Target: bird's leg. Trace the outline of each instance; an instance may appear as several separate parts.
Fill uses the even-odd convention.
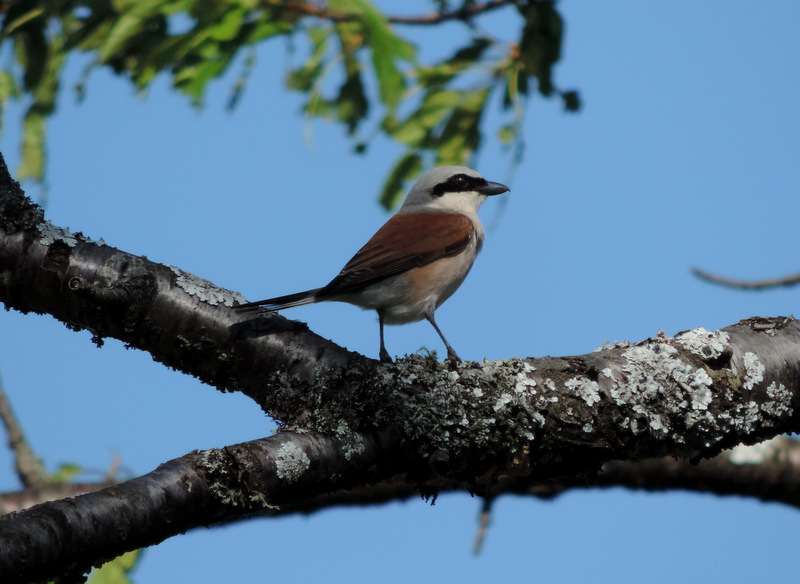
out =
[[[433,313],[426,315],[426,318],[431,324],[439,335],[443,342],[447,350],[448,360],[457,363],[461,363],[461,360],[455,351],[447,341],[443,334],[435,322]]]
[[[379,321],[380,339],[380,351],[379,353],[380,361],[386,363],[392,363],[393,361],[391,357],[385,347],[384,340],[384,318],[383,314],[379,309],[378,314]]]

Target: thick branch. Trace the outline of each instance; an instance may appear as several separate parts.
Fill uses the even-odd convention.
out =
[[[514,478],[503,478],[482,494],[491,499],[510,494],[551,499],[572,490],[623,487],[654,492],[669,490],[681,490],[719,495],[749,496],[765,502],[781,503],[800,509],[800,441],[781,436],[753,446],[738,446],[711,459],[694,463],[667,457],[651,459],[637,462],[621,461],[609,461],[596,476],[578,475],[534,484]],[[329,493],[308,501],[292,510],[307,513],[336,506],[375,505],[394,500],[404,500],[420,496],[418,486],[402,481],[395,480],[351,490]]]
[[[243,297],[173,267],[155,263],[53,225],[44,220],[41,209],[29,200],[10,176],[0,156],[0,299],[7,308],[50,314],[74,330],[89,329],[99,344],[104,336],[116,338],[133,347],[148,351],[160,362],[195,376],[221,389],[240,389],[260,403],[264,403],[262,390],[249,391],[262,386],[262,372],[280,370],[299,378],[313,378],[317,370],[343,371],[351,361],[368,361],[308,331],[306,326],[278,316],[267,317],[246,323],[229,308]]]
[[[20,570],[48,569],[56,540],[71,542],[64,556],[79,569],[130,548],[153,543],[192,526],[275,512],[275,507],[299,509],[337,489],[352,491],[395,477],[430,494],[449,489],[465,489],[491,497],[507,480],[522,492],[546,481],[586,480],[613,461],[635,461],[668,456],[697,462],[741,443],[752,444],[800,428],[800,323],[792,318],[753,318],[714,333],[699,328],[670,338],[662,334],[635,345],[623,343],[583,356],[465,363],[452,370],[430,357],[413,356],[388,366],[346,351],[276,314],[244,321],[229,307],[242,297],[170,267],[162,266],[44,223],[40,213],[0,166],[0,299],[9,307],[50,313],[71,326],[91,329],[97,337],[112,336],[151,353],[158,360],[221,388],[241,390],[284,424],[306,432],[202,454],[202,458],[169,463],[148,476],[94,494],[39,506],[0,523],[0,536],[36,551],[23,555],[15,546],[8,558]],[[22,540],[20,523],[40,536]],[[104,538],[92,549],[93,524]],[[111,529],[123,524],[126,538]],[[37,568],[22,563],[38,557]],[[136,506],[148,500],[146,513]],[[57,540],[47,538],[53,528]]]
[[[712,334],[699,328],[672,339],[662,336],[634,345],[623,344],[584,356],[462,364],[455,372],[430,358],[412,357],[389,367],[343,349],[274,313],[245,322],[230,307],[240,296],[187,274],[70,233],[43,221],[39,210],[25,198],[6,172],[0,174],[0,297],[9,307],[50,313],[74,328],[89,328],[99,337],[113,336],[150,353],[158,360],[225,390],[240,389],[282,423],[344,438],[352,431],[369,433],[393,426],[404,441],[414,445],[419,461],[433,456],[451,479],[477,489],[476,476],[487,486],[499,473],[556,477],[615,459],[641,459],[667,455],[697,459],[712,456],[743,441],[752,443],[798,429],[800,327],[794,319],[752,319]],[[506,468],[513,459],[517,468]]]
[[[65,574],[80,574],[126,551],[151,545],[195,527],[221,523],[255,515],[267,515],[280,512],[283,507],[323,492],[349,488],[383,478],[377,472],[390,473],[403,462],[401,453],[391,448],[393,441],[378,437],[360,436],[357,457],[349,444],[321,436],[284,433],[273,437],[220,449],[192,453],[164,464],[149,474],[103,490],[69,499],[38,505],[25,511],[0,518],[0,580],[4,583],[43,581]]]
[[[308,513],[333,506],[373,504],[419,496],[419,486],[398,471],[406,464],[400,451],[391,449],[390,437],[359,436],[358,457],[354,457],[353,445],[318,436],[285,433],[267,439],[191,454],[169,462],[144,477],[69,500],[52,502],[0,519],[0,574],[4,583],[51,578],[60,574],[82,572],[103,560],[142,546],[153,544],[192,528],[228,522],[257,515],[275,516],[301,512]],[[521,478],[505,477],[482,494],[493,499],[506,493],[551,498],[574,488],[624,486],[654,491],[678,488],[720,494],[743,494],[800,507],[800,442],[781,437],[755,447],[741,447],[698,465],[664,458],[639,462],[609,462],[594,481],[586,475],[532,485]]]

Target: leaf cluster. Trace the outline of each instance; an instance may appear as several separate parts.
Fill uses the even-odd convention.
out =
[[[67,57],[78,52],[90,55],[90,62],[76,89],[83,96],[89,74],[98,67],[108,68],[143,93],[159,75],[168,75],[174,89],[188,97],[193,106],[202,107],[209,84],[227,72],[233,62],[242,68],[231,89],[229,108],[238,104],[255,63],[256,46],[270,39],[284,37],[288,45],[308,47],[302,62],[288,67],[285,87],[303,95],[303,110],[308,117],[328,119],[341,123],[356,152],[363,155],[374,138],[384,135],[404,148],[388,176],[380,200],[387,208],[397,204],[407,182],[432,164],[471,164],[484,141],[486,112],[497,103],[504,121],[495,136],[505,145],[513,147],[518,162],[522,149],[521,122],[533,83],[542,97],[560,96],[569,112],[579,109],[578,93],[559,91],[553,80],[553,69],[561,54],[563,23],[554,1],[534,0],[518,3],[495,0],[482,4],[467,0],[454,9],[447,2],[433,1],[434,17],[389,17],[368,0],[329,0],[323,4],[273,0],[37,0],[8,4],[0,32],[7,55],[13,55],[0,70],[0,100],[25,99],[29,103],[23,123],[22,162],[18,178],[44,179],[46,122],[55,110]],[[397,33],[398,25],[440,27],[448,20],[468,28],[469,38],[448,57],[432,64],[419,62],[415,45]],[[520,19],[519,36],[500,40],[479,29],[475,21],[490,10],[514,8]]]

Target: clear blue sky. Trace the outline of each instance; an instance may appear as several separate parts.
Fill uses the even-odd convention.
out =
[[[614,340],[640,341],[662,329],[669,334],[694,327],[719,328],[749,316],[795,313],[798,290],[743,293],[707,286],[689,275],[692,265],[740,278],[774,277],[799,271],[797,234],[800,175],[800,2],[578,2],[561,2],[567,25],[565,51],[555,76],[560,87],[580,89],[585,105],[580,115],[565,115],[558,103],[534,99],[526,118],[526,158],[512,179],[499,148],[489,147],[476,166],[489,179],[509,182],[513,192],[483,206],[487,243],[465,285],[437,312],[437,320],[463,359],[581,354]],[[143,100],[126,84],[100,71],[92,76],[84,104],[66,87],[49,129],[48,219],[129,252],[178,267],[255,299],[323,285],[388,216],[376,205],[377,192],[400,148],[377,142],[367,157],[351,156],[341,128],[319,122],[310,127],[299,114],[300,99],[281,90],[286,47],[277,41],[259,49],[258,64],[239,109],[232,116],[223,109],[233,75],[212,87],[205,111],[197,113],[161,79]],[[676,493],[653,495],[614,490],[575,492],[549,503],[510,497],[498,501],[483,555],[470,556],[480,502],[465,495],[444,496],[432,507],[419,500],[369,509],[328,511],[308,517],[253,521],[225,528],[198,530],[146,551],[136,582],[487,582],[747,582],[796,581],[797,510],[746,500]],[[52,470],[63,461],[102,471],[119,452],[126,470],[136,476],[191,450],[225,445],[268,435],[273,424],[246,397],[219,393],[111,340],[97,350],[87,332],[72,333],[50,317],[0,313],[0,374],[31,442]],[[375,315],[333,303],[285,313],[347,348],[377,356]],[[399,355],[426,346],[442,352],[436,333],[425,323],[387,329],[388,350]],[[18,108],[8,110],[1,145],[12,169],[18,164]],[[413,31],[424,56],[450,53],[444,32]],[[515,35],[520,23],[511,11],[479,21],[497,36]],[[17,488],[8,452],[0,451],[0,490]],[[77,81],[83,62],[70,63],[69,78]]]

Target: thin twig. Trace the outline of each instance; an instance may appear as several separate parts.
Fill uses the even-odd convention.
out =
[[[78,483],[52,482],[14,492],[0,493],[0,516],[13,512],[18,512],[38,504],[59,499],[77,496],[83,494],[100,490],[117,484],[119,480],[107,479],[96,483]]]
[[[477,556],[481,553],[483,546],[491,521],[491,512],[494,499],[493,497],[484,497],[479,519],[479,524],[475,539],[473,546],[473,555]]]
[[[780,278],[759,280],[752,281],[731,279],[713,274],[697,268],[693,268],[692,273],[699,278],[708,282],[728,287],[750,290],[756,290],[786,286],[792,286],[800,283],[800,273]]]
[[[467,21],[476,16],[507,5],[514,5],[516,0],[490,0],[490,1],[471,5],[448,11],[436,12],[418,16],[409,16],[391,15],[386,17],[387,21],[393,24],[414,25],[435,25],[450,20],[460,20]],[[274,10],[282,10],[308,16],[314,16],[321,19],[339,22],[350,21],[359,19],[361,15],[336,12],[322,6],[304,2],[286,2],[276,5],[268,1],[265,6]]]
[[[8,443],[15,456],[15,469],[22,483],[26,488],[40,485],[48,481],[48,473],[26,440],[20,425],[14,415],[0,379],[0,417],[8,435]]]

